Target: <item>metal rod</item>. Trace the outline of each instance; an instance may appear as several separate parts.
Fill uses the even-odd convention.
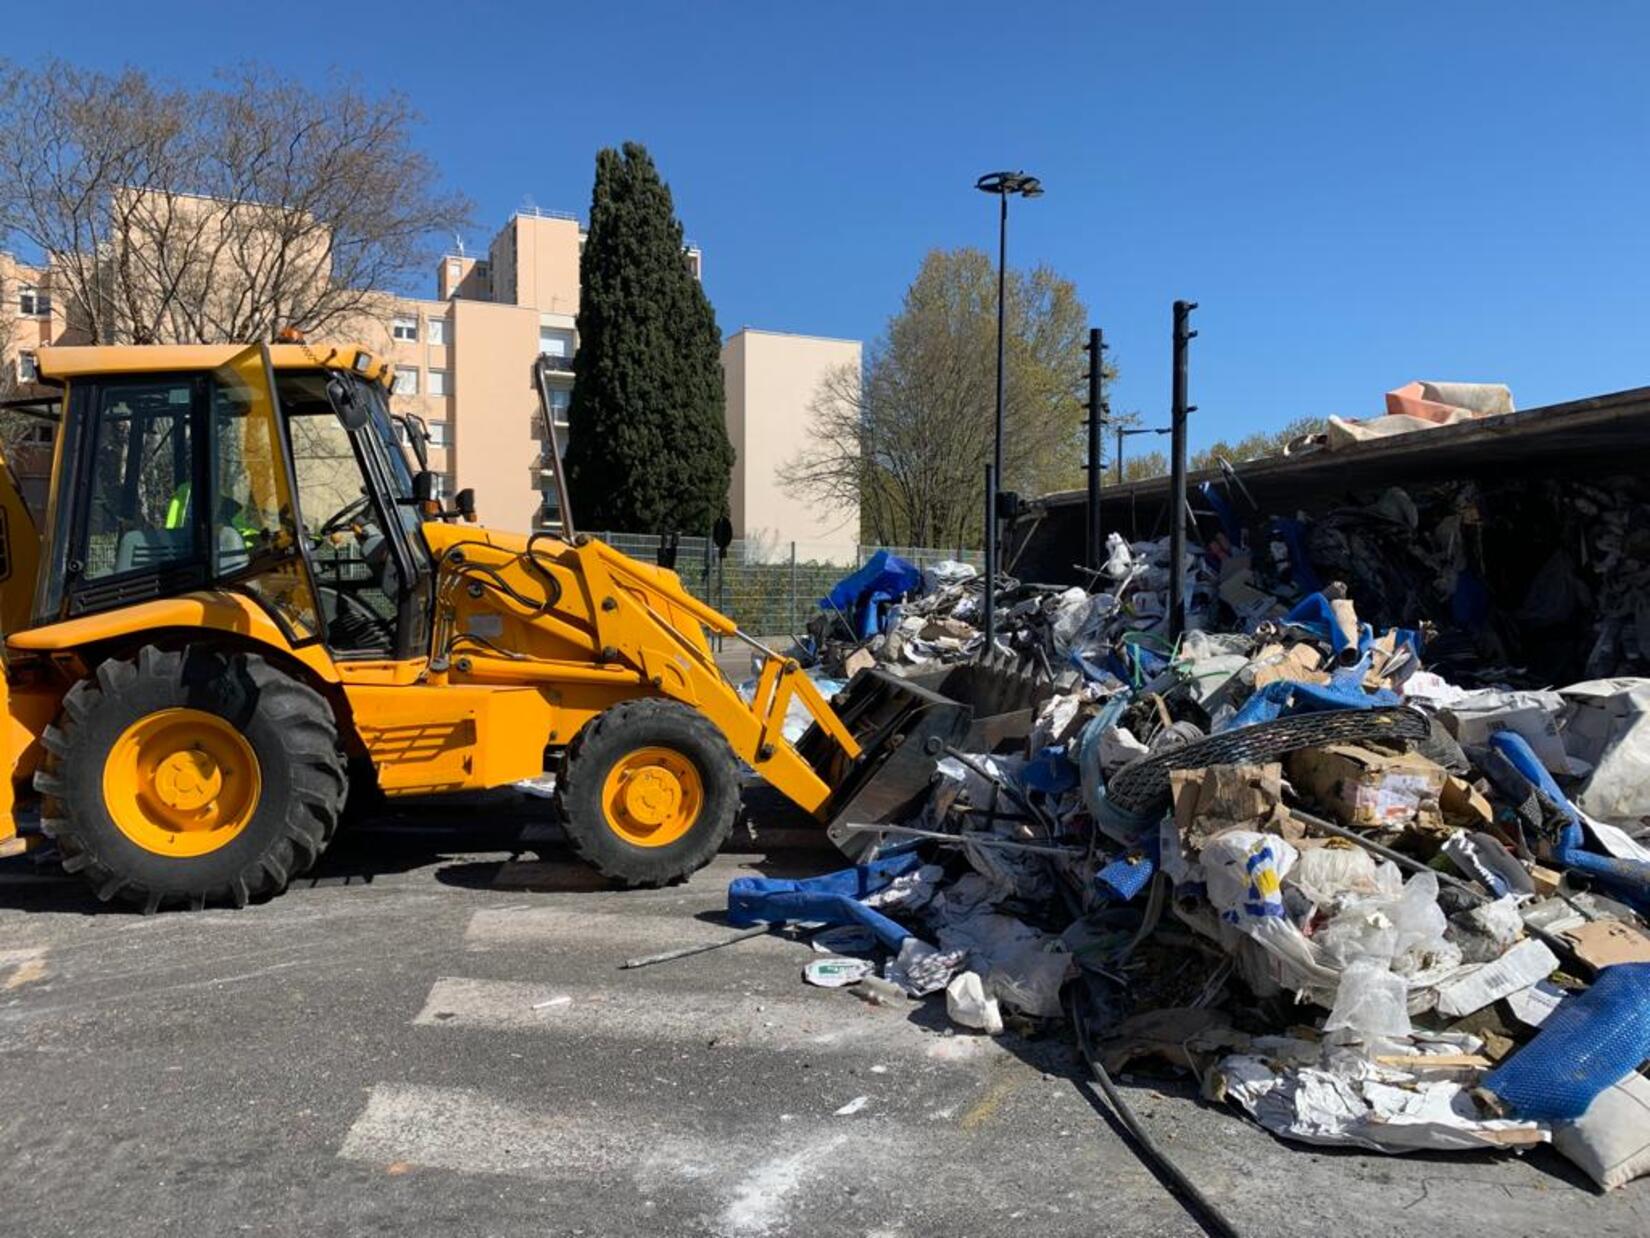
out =
[[[1288,810],[1292,816],[1308,827],[1351,842],[1413,873],[1432,873],[1442,885],[1447,885],[1480,904],[1495,902],[1494,897],[1483,892],[1473,884],[1437,870],[1410,857],[1373,841],[1353,831],[1291,806]],[[1574,947],[1556,934],[1525,922],[1524,928],[1527,933],[1543,942],[1562,959],[1574,962],[1576,958]]]
[[[994,651],[995,619],[994,614],[998,548],[995,518],[995,505],[997,477],[995,467],[988,463],[985,472],[985,543],[984,586],[982,626],[986,655],[990,656]]]
[[[798,586],[796,543],[793,539],[790,543],[789,602],[788,631],[794,633],[798,630],[799,624]]]
[[[944,842],[956,845],[974,844],[1011,850],[1056,855],[1087,855],[1087,848],[1025,843],[1012,840],[980,835],[962,835],[902,826],[855,823],[845,823],[834,827],[841,831],[857,833],[877,832]]]
[[[1197,333],[1189,329],[1189,315],[1197,303],[1177,300],[1173,304],[1172,393],[1171,426],[1172,437],[1170,555],[1169,642],[1174,645],[1184,633],[1186,623],[1185,586],[1187,451],[1187,420],[1192,409],[1188,402],[1188,344]]]
[[[745,930],[731,937],[716,942],[680,948],[652,955],[630,959],[621,964],[621,970],[638,968],[675,960],[714,950],[772,932],[776,926],[764,923]]]
[[[1105,348],[1102,328],[1092,328],[1089,333],[1087,476],[1086,564],[1090,570],[1098,571],[1104,559],[1100,508],[1103,459],[1102,447],[1105,419],[1103,388],[1103,356]]]
[[[1288,811],[1296,819],[1309,828],[1352,842],[1410,872],[1432,872],[1440,882],[1453,887],[1480,903],[1493,901],[1472,885],[1447,873],[1440,872],[1410,857],[1297,807],[1291,806]]]

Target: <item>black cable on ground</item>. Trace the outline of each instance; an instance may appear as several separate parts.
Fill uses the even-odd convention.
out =
[[[1206,1232],[1216,1238],[1242,1238],[1235,1226],[1185,1175],[1147,1132],[1096,1056],[1091,1054],[1084,998],[1079,994],[1070,1004],[1074,1028],[1081,1053],[1112,1111],[1108,1114],[1097,1102],[1086,1080],[1078,1085],[1092,1105],[1115,1126],[1121,1125],[1128,1144],[1150,1171],[1171,1191]]]
[[[1099,1063],[1091,1061],[1090,1065],[1096,1082],[1127,1132],[1137,1154],[1179,1197],[1207,1232],[1220,1238],[1240,1238],[1239,1231],[1214,1203],[1203,1194],[1156,1143],[1140,1124],[1132,1109]]]

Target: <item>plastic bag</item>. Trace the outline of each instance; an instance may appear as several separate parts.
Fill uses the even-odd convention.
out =
[[[1243,830],[1231,830],[1212,839],[1203,847],[1200,857],[1205,876],[1208,897],[1225,922],[1241,926],[1245,921],[1285,917],[1281,883],[1299,858],[1299,852],[1280,836]]]
[[[1379,1039],[1408,1037],[1412,1030],[1407,1008],[1407,986],[1403,978],[1395,974],[1383,960],[1363,956],[1349,964],[1342,973],[1333,1008],[1324,1026],[1325,1032],[1348,1032],[1353,1038],[1366,1043]]]
[[[998,1001],[986,995],[984,984],[978,973],[967,970],[955,976],[946,988],[946,1004],[948,1017],[961,1026],[983,1031],[990,1035],[999,1035],[1005,1030]]]

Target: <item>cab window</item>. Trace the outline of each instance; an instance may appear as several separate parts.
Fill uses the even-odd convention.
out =
[[[100,389],[94,433],[82,579],[88,581],[200,559],[200,538],[188,503],[193,481],[193,447],[197,434],[196,384],[189,380],[111,384]]]

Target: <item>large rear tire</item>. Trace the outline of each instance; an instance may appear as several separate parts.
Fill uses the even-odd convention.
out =
[[[570,746],[556,795],[573,850],[607,877],[628,887],[659,887],[683,878],[710,862],[731,833],[741,804],[735,759],[720,731],[694,709],[671,700],[644,699],[620,703],[586,724]]]
[[[345,799],[348,783],[331,708],[317,692],[253,654],[190,647],[180,653],[144,646],[135,660],[109,659],[67,693],[58,720],[41,737],[47,754],[34,783],[43,795],[43,830],[58,843],[65,870],[82,873],[101,900],[119,899],[150,912],[175,903],[195,908],[226,902],[238,906],[285,889],[290,879],[311,867],[334,834]]]

